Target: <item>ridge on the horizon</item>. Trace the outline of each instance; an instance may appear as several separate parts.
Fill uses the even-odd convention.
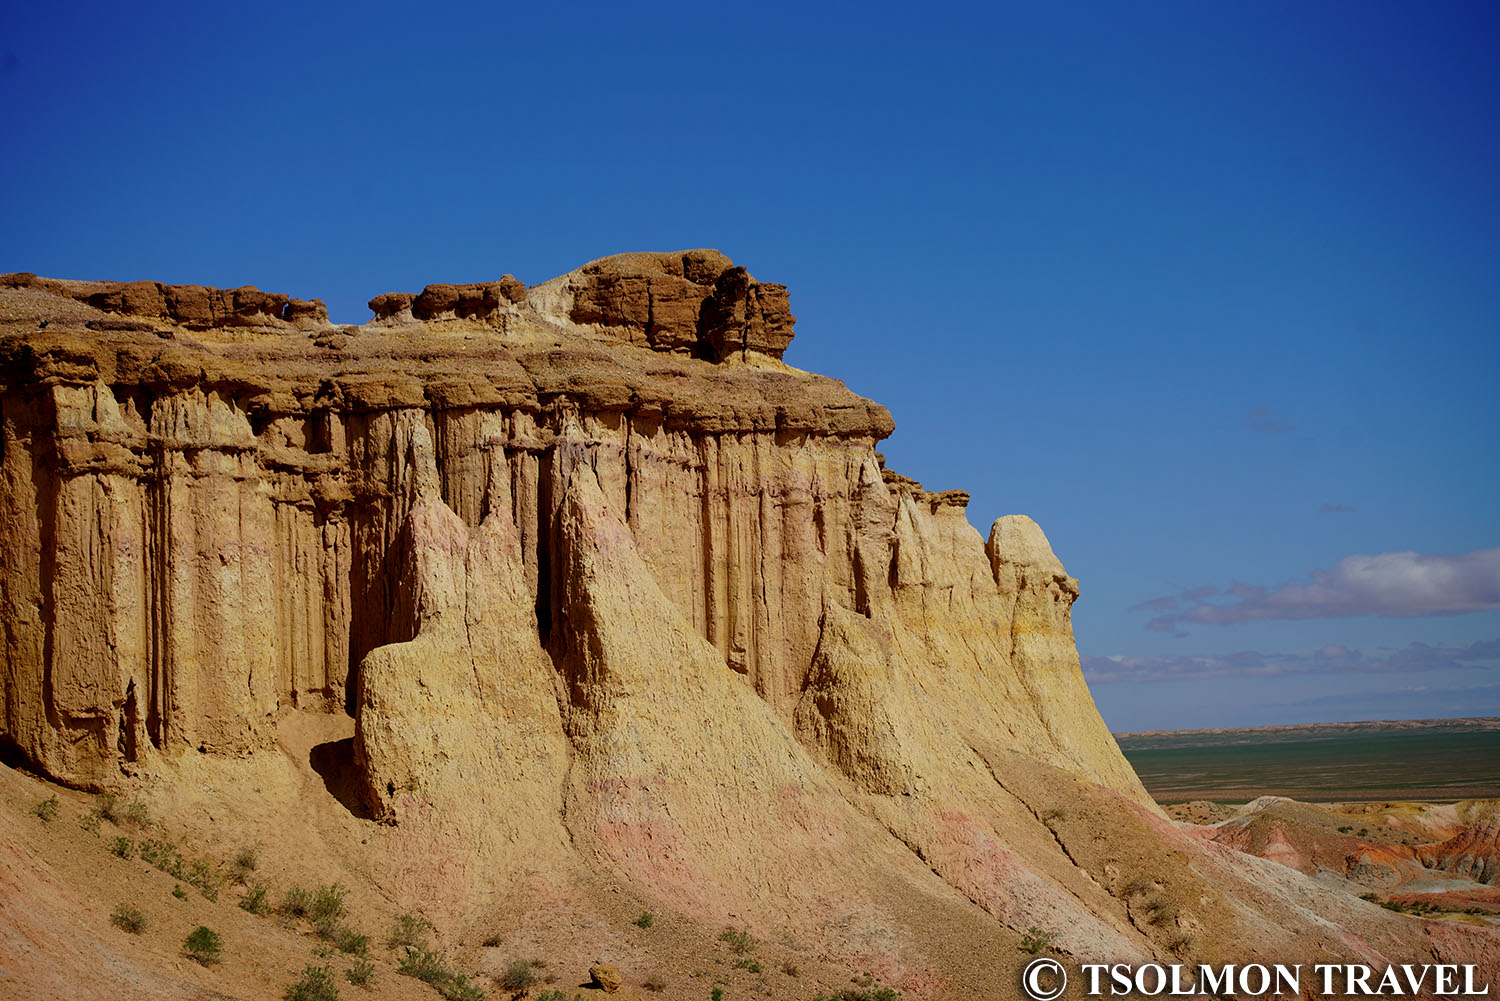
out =
[[[1500,716],[1366,720],[1289,724],[1272,724],[1242,727],[1175,728],[1129,731],[1111,731],[1116,739],[1154,736],[1200,734],[1236,734],[1240,733],[1302,731],[1324,729],[1340,730],[1365,729],[1413,729],[1446,726],[1480,729],[1500,729]]]

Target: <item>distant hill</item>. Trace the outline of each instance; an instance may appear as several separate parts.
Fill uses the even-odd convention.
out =
[[[1402,800],[1443,801],[1500,796],[1500,718],[1477,718],[1351,722],[1251,728],[1163,731],[1117,734],[1118,743],[1153,796],[1164,804],[1191,801],[1246,802],[1268,794],[1312,801],[1355,801]]]
[[[1329,737],[1407,731],[1460,732],[1500,730],[1500,717],[1473,717],[1469,718],[1359,721],[1236,728],[1214,728],[1118,732],[1114,734],[1123,749],[1147,749],[1158,746],[1182,747],[1195,745],[1200,737],[1204,744],[1221,745],[1239,743],[1261,743],[1272,741],[1308,740]]]

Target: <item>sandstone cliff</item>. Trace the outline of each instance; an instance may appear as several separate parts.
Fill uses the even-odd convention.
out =
[[[577,610],[567,564],[569,475],[584,464],[655,584],[692,628],[780,719],[857,780],[889,791],[923,780],[907,749],[851,734],[879,712],[934,710],[952,728],[956,709],[969,735],[1031,752],[1144,801],[1140,788],[1093,711],[1073,655],[1067,609],[1078,592],[1029,519],[1001,519],[986,544],[963,518],[964,494],[932,494],[884,469],[873,446],[893,428],[887,412],[836,383],[778,363],[793,329],[784,287],[763,285],[713,251],[609,257],[529,291],[516,280],[378,296],[365,328],[330,327],[320,306],[248,289],[71,282],[4,276],[4,464],[5,738],[59,780],[104,787],[147,751],[240,753],[255,747],[278,712],[293,706],[355,711],[377,700],[401,645],[440,631],[436,619],[526,615],[528,654],[513,622],[467,630],[482,690],[498,636],[544,690],[543,649],[557,656],[571,638],[553,631]],[[863,706],[892,693],[830,668],[850,643],[871,645],[886,669],[943,683],[930,706]],[[585,698],[577,682],[562,675],[565,712]],[[469,546],[494,551],[477,570]]]
[[[875,446],[894,428],[888,412],[833,380],[782,363],[794,326],[785,287],[760,282],[713,250],[609,257],[531,289],[513,278],[376,296],[364,326],[331,326],[321,305],[257,291],[0,276],[0,506],[1,740],[56,780],[94,790],[181,768],[185,758],[255,757],[300,713],[353,717],[351,808],[370,819],[459,839],[493,886],[524,868],[607,870],[693,914],[822,913],[843,897],[881,908],[973,909],[1013,930],[1044,922],[1075,955],[1152,956],[1213,921],[1218,935],[1341,949],[1326,919],[1288,903],[1274,928],[1220,895],[1251,878],[1171,831],[1094,711],[1073,646],[1069,611],[1079,592],[1031,519],[1004,516],[983,536],[968,523],[962,491],[935,493],[887,469]],[[1172,878],[1199,913],[1162,928],[1130,910],[1129,872],[1190,853],[1221,889],[1192,874]],[[1101,823],[1129,847],[1099,847]],[[889,902],[870,875],[903,890]]]

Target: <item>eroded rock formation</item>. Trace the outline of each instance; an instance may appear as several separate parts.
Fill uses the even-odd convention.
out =
[[[1129,910],[1129,872],[1201,848],[1171,832],[1100,721],[1080,673],[1069,618],[1078,589],[1029,517],[1001,517],[985,538],[968,523],[962,491],[932,492],[886,468],[875,446],[894,428],[888,412],[834,381],[781,363],[794,324],[784,286],[759,283],[714,250],[613,256],[529,289],[513,278],[376,296],[366,325],[333,327],[319,304],[248,290],[0,277],[0,643],[0,738],[46,774],[79,787],[104,788],[193,754],[256,755],[292,712],[352,714],[357,793],[373,819],[462,833],[464,852],[505,859],[603,866],[686,910],[716,915],[732,900],[773,913],[826,911],[831,894],[858,894],[866,906],[972,910],[1016,930],[1044,922],[1076,956],[1151,956],[1213,919],[1232,943],[1256,908],[1229,909],[1197,874],[1165,877],[1197,911],[1168,927]],[[1270,935],[1311,948],[1342,949],[1318,919],[1286,913]],[[903,890],[883,898],[873,874]],[[1220,887],[1251,878],[1223,869]],[[1079,815],[1046,807],[1064,796]]]
[[[893,427],[885,411],[832,381],[775,364],[792,333],[784,287],[761,285],[714,251],[608,257],[530,291],[514,279],[375,298],[371,325],[345,329],[342,351],[317,347],[333,328],[287,318],[295,300],[265,293],[7,276],[4,420],[5,595],[8,607],[5,736],[53,775],[77,784],[105,786],[146,749],[245,752],[282,708],[305,705],[358,708],[381,700],[380,683],[416,637],[459,632],[446,619],[525,613],[530,670],[578,639],[552,630],[576,611],[567,506],[573,469],[586,465],[611,514],[626,526],[643,567],[695,633],[789,726],[795,722],[861,782],[910,784],[909,760],[867,776],[850,755],[882,752],[845,733],[835,703],[867,685],[834,669],[846,643],[871,643],[910,674],[951,678],[956,702],[987,707],[972,728],[1144,798],[1088,701],[1073,654],[1066,610],[1076,592],[1033,523],[998,522],[987,547],[963,517],[964,494],[932,494],[884,469],[873,445]],[[462,636],[477,664],[495,665],[493,634],[518,625],[488,622]],[[728,368],[684,355],[742,358],[753,352],[762,362]],[[925,608],[941,594],[950,611],[936,618]],[[1071,702],[1063,733],[1051,716]]]

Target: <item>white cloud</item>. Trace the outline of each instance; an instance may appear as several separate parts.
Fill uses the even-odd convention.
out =
[[[1274,589],[1235,581],[1219,601],[1195,600],[1188,596],[1195,588],[1176,596],[1147,600],[1131,610],[1167,611],[1146,623],[1148,629],[1181,635],[1182,624],[1223,624],[1270,619],[1285,620],[1364,616],[1407,617],[1462,614],[1500,609],[1500,547],[1455,554],[1423,554],[1407,551],[1345,557],[1328,569],[1313,570],[1305,579],[1288,582]]]

